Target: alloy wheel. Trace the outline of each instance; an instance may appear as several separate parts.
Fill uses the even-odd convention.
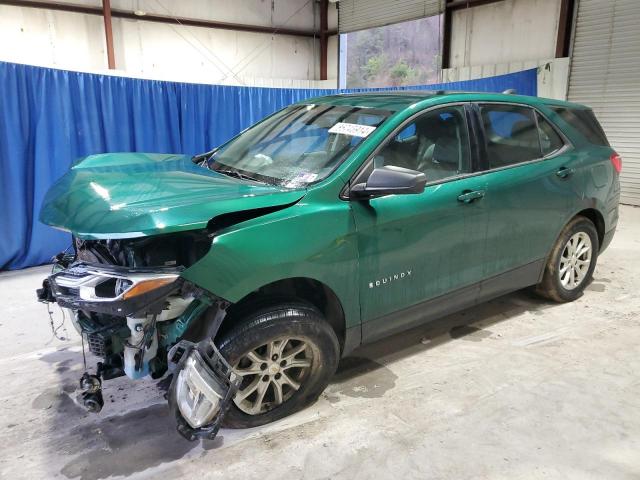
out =
[[[583,282],[586,277],[590,267],[592,259],[592,241],[588,234],[584,232],[577,232],[569,238],[563,249],[560,259],[559,272],[560,281],[563,287],[568,290],[572,290],[576,288]]]
[[[250,415],[258,415],[273,409],[289,399],[298,390],[309,375],[313,361],[313,350],[305,341],[294,338],[278,338],[245,353],[234,367],[234,373],[243,377],[239,390],[234,398],[234,402],[240,410]]]

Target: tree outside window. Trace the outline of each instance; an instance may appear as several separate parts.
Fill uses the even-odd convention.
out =
[[[377,28],[348,33],[341,36],[341,41],[346,43],[346,48],[340,53],[347,56],[340,64],[346,67],[346,88],[399,86],[438,83],[441,66],[441,47],[442,15],[425,18]]]

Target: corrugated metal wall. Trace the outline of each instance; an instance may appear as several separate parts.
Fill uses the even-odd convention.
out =
[[[340,0],[339,5],[338,25],[340,33],[344,33],[392,24],[426,17],[438,14],[443,11],[444,0]]]
[[[623,158],[623,169],[621,177],[621,202],[640,206],[640,0],[579,0],[576,28],[569,82],[568,100],[591,106],[599,119],[612,145]]]

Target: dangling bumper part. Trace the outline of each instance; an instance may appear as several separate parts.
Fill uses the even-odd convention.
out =
[[[173,378],[168,395],[169,406],[176,419],[178,432],[188,440],[193,441],[199,438],[212,439],[216,437],[226,413],[238,389],[241,378],[233,373],[232,368],[222,356],[212,341],[196,344],[182,340],[171,349],[168,356],[169,367],[173,372]]]

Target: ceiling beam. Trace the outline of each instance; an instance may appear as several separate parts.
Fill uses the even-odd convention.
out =
[[[275,27],[240,24],[182,17],[175,17],[155,14],[135,15],[132,11],[111,9],[111,17],[142,21],[208,28],[256,33],[286,35],[313,38],[319,38],[321,32],[283,27]],[[21,0],[0,0],[0,4],[22,7],[45,9],[103,16],[103,9],[98,7],[43,1]],[[337,31],[326,31],[326,35],[335,35]]]
[[[450,0],[445,3],[445,8],[449,10],[457,10],[466,8],[479,6],[503,1],[505,0]]]

